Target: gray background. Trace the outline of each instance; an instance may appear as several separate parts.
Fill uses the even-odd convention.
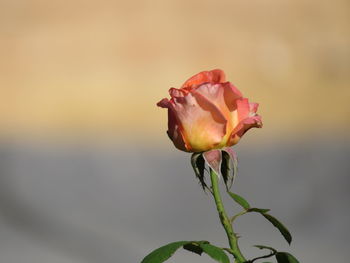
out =
[[[98,143],[89,143],[85,141],[48,143],[41,141],[12,139],[2,143],[0,149],[0,247],[1,263],[36,263],[40,262],[61,263],[76,263],[80,262],[95,263],[137,263],[150,251],[171,241],[184,240],[209,240],[218,246],[226,246],[225,234],[220,225],[211,196],[203,192],[193,174],[188,154],[176,150],[168,143],[162,146],[151,147],[146,145],[136,148],[129,148],[118,142]],[[290,230],[294,239],[290,248],[274,227],[257,214],[246,215],[237,221],[236,229],[241,235],[240,243],[243,251],[253,257],[261,254],[251,245],[258,244],[270,245],[279,249],[293,252],[301,262],[315,263],[328,262],[346,262],[350,231],[348,225],[350,221],[349,200],[350,142],[341,137],[328,141],[321,137],[290,142],[280,141],[255,145],[247,140],[236,147],[239,158],[239,174],[232,190],[247,198],[254,206],[272,209],[271,213],[280,219]],[[180,250],[169,262],[213,262],[207,256],[200,256]],[[231,211],[240,209],[225,197],[227,209]]]

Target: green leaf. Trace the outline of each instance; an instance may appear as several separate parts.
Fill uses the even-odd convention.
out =
[[[141,263],[161,263],[165,261],[171,257],[176,251],[178,249],[186,244],[191,243],[190,241],[180,241],[176,242],[170,243],[155,250],[149,254],[143,259]]]
[[[251,208],[247,210],[249,211],[247,212],[256,212],[260,213],[263,216],[277,228],[288,243],[290,244],[292,240],[292,237],[289,231],[281,222],[271,215],[266,213],[271,210],[267,209]]]
[[[237,194],[233,193],[228,191],[228,193],[234,201],[238,203],[240,205],[246,210],[250,209],[250,204],[242,197]]]
[[[188,244],[184,245],[184,249],[188,250],[197,254],[201,255],[203,252],[210,256],[213,259],[218,262],[223,263],[229,263],[229,259],[227,255],[225,254],[224,250],[220,248],[210,244],[206,241],[201,241],[197,242],[195,241]]]
[[[201,255],[203,253],[203,249],[200,247],[198,243],[189,243],[187,244],[186,244],[182,247],[186,250],[190,251],[199,255]]]
[[[208,254],[211,258],[218,262],[223,263],[230,263],[228,256],[226,254],[223,249],[220,248],[210,244],[203,243],[198,245],[202,248],[204,253]]]
[[[277,262],[280,263],[299,263],[299,262],[294,256],[289,253],[285,252],[278,252],[276,255]]]
[[[292,237],[290,233],[286,227],[278,220],[274,217],[269,214],[265,213],[261,213],[263,216],[277,228],[288,243],[290,244],[292,240]]]
[[[170,243],[155,250],[149,254],[143,259],[141,263],[161,263],[165,261],[171,257],[176,251],[178,249],[183,246],[183,248],[196,254],[201,255],[203,252],[210,256],[211,258],[220,263],[230,263],[228,257],[225,253],[224,250],[211,244],[207,241],[179,241],[177,242]]]
[[[248,212],[257,212],[262,214],[266,213],[270,211],[270,209],[265,209],[255,208],[252,208],[248,209]]]

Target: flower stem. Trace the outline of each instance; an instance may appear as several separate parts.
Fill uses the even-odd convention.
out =
[[[238,239],[236,235],[233,230],[233,227],[229,218],[224,208],[222,200],[220,194],[218,183],[218,175],[211,169],[210,168],[210,173],[212,188],[212,192],[215,202],[221,223],[224,228],[226,232],[230,247],[231,254],[235,257],[235,262],[238,263],[243,263],[247,261],[242,254],[239,248],[238,243]]]

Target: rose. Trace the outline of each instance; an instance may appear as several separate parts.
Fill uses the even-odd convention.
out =
[[[256,114],[258,103],[249,103],[247,98],[243,98],[242,94],[233,84],[225,81],[225,73],[221,70],[218,69],[214,70],[201,72],[193,76],[184,83],[180,89],[172,88],[169,91],[171,99],[165,98],[158,102],[157,106],[168,109],[168,135],[178,149],[188,152],[200,152],[232,146],[236,144],[244,134],[248,130],[253,127],[262,127],[261,117]]]

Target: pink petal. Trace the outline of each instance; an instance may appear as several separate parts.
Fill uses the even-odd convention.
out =
[[[227,131],[230,135],[231,132],[236,126],[238,122],[237,113],[237,107],[238,109],[237,101],[242,99],[239,90],[235,91],[235,88],[231,83],[227,82],[223,84],[214,84],[208,83],[201,85],[194,90],[199,93],[205,97],[218,108],[227,120]]]
[[[221,171],[222,155],[221,150],[216,150],[218,149],[214,150],[213,150],[205,152],[203,154],[204,159],[209,167],[215,171],[215,173],[218,175],[219,179],[221,175]]]
[[[232,132],[230,136],[230,138],[228,142],[228,146],[231,146],[237,143],[244,134],[250,129],[254,127],[260,128],[262,127],[262,123],[261,116],[257,115],[251,117],[249,117],[241,121]]]
[[[184,137],[183,134],[181,126],[178,121],[174,112],[172,108],[169,108],[168,111],[168,129],[167,133],[169,137],[173,142],[176,148],[177,148],[184,151],[189,151],[189,147],[188,147]]]
[[[167,133],[169,137],[173,142],[176,147],[177,148],[184,151],[188,151],[190,150],[188,145],[185,140],[182,129],[181,124],[178,120],[172,104],[171,101],[166,98],[163,99],[157,103],[157,106],[164,108],[168,108],[168,128]]]
[[[167,98],[164,98],[156,104],[158,107],[165,108],[169,108],[170,102]]]
[[[251,115],[252,113],[256,113],[258,109],[259,104],[257,103],[249,103],[249,107]]]
[[[227,106],[231,112],[235,110],[236,110],[237,106],[236,103],[237,99],[243,98],[241,93],[232,83],[228,82],[222,84],[224,87],[224,94],[225,102]]]
[[[181,89],[171,88],[169,89],[169,93],[171,97],[171,98],[178,97],[184,97],[188,92],[188,91]]]
[[[250,105],[247,98],[240,98],[242,99],[238,99],[236,102],[237,107],[238,121],[241,121],[249,117],[250,111]]]
[[[198,93],[204,97],[218,108],[223,115],[224,115],[227,120],[229,119],[231,115],[229,110],[225,102],[225,93],[224,95],[225,90],[222,84],[215,84],[207,83],[202,85],[201,85],[195,89],[196,90],[191,92],[196,93]]]

